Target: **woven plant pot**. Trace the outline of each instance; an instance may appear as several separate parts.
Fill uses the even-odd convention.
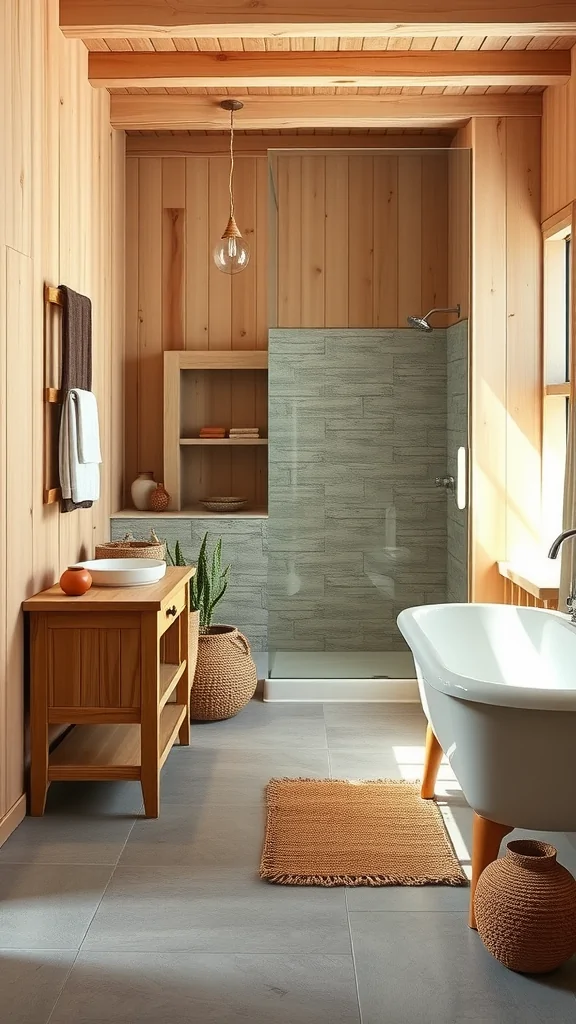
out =
[[[164,542],[160,542],[157,544],[152,544],[148,541],[123,541],[112,542],[96,545],[95,550],[95,559],[134,558],[148,558],[161,560],[165,560],[166,556],[166,546]]]
[[[248,641],[236,627],[224,625],[211,626],[208,633],[199,633],[198,656],[191,696],[191,716],[192,720],[215,721],[231,718],[245,706],[254,694],[257,683],[257,674]]]
[[[556,969],[576,952],[576,882],[568,870],[556,862],[557,851],[552,845],[532,840],[521,840],[508,843],[506,855],[489,865],[483,872],[478,882],[474,900],[477,928],[483,943],[493,956],[511,970],[524,973],[545,973]]]

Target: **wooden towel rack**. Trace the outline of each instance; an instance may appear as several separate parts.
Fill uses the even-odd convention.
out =
[[[57,461],[58,439],[58,418],[53,407],[61,402],[60,389],[55,387],[45,387],[45,402],[47,406],[47,414],[45,418],[45,473],[44,504],[54,504],[60,501],[61,495],[60,487],[52,485]],[[63,307],[64,301],[62,291],[56,287],[45,285],[44,294],[46,304]]]

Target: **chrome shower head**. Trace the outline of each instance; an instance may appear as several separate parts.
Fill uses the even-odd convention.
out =
[[[407,322],[411,328],[427,332],[433,332],[433,327],[429,324],[428,320],[430,316],[436,313],[445,312],[454,313],[460,318],[460,303],[456,307],[438,307],[431,309],[424,317],[412,316],[407,316]]]
[[[432,326],[428,323],[426,317],[407,316],[407,322],[412,328],[426,332],[432,332],[433,330]]]

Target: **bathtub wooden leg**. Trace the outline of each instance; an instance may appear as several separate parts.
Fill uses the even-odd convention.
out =
[[[469,924],[470,928],[476,929],[476,923],[474,909],[474,895],[477,882],[483,870],[498,857],[499,849],[503,838],[513,830],[513,828],[484,818],[474,812],[473,827],[472,858],[472,875],[470,889]]]
[[[434,795],[436,781],[443,753],[442,747],[433,732],[429,723],[427,727],[423,779],[421,789],[421,797],[424,799],[432,799]]]

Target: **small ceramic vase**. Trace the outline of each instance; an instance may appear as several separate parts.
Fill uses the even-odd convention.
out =
[[[92,578],[90,573],[87,569],[80,566],[69,566],[64,572],[60,579],[60,586],[64,593],[69,596],[79,596],[87,592],[92,585]]]
[[[152,491],[149,500],[149,510],[156,512],[162,512],[167,509],[170,501],[170,496],[162,483],[158,483]]]
[[[153,479],[153,471],[146,471],[140,473],[135,481],[131,484],[131,495],[135,508],[142,511],[148,510],[151,493],[155,490],[156,485]]]
[[[490,864],[481,874],[475,893],[474,904],[478,933],[489,952],[509,969],[524,973],[545,973],[556,969],[576,952],[576,882],[568,870],[557,863],[555,847],[537,840],[517,840],[508,843],[506,855]]]

